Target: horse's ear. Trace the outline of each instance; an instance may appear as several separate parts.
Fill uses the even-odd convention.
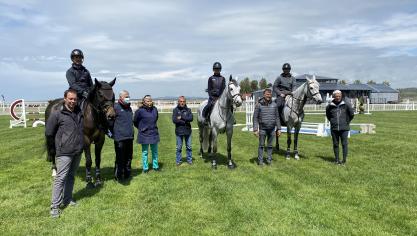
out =
[[[96,87],[100,88],[101,87],[101,83],[95,78],[94,77],[95,85]]]
[[[312,80],[316,81],[316,77],[317,76],[313,75]]]
[[[306,76],[306,80],[308,83],[311,82],[311,78],[310,80],[309,76],[306,75],[305,78]]]
[[[232,81],[232,75],[230,74],[229,78],[229,82]]]
[[[113,85],[114,85],[116,81],[116,77],[111,81],[110,80],[109,85],[113,87]]]

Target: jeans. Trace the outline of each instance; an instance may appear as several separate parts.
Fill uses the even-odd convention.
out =
[[[158,144],[142,144],[142,154],[143,170],[145,170],[145,171],[149,169],[148,164],[148,154],[149,146],[150,146],[152,154],[152,165],[153,169],[157,169],[159,168],[158,161]]]
[[[340,139],[342,143],[343,157],[343,162],[346,162],[348,151],[348,137],[349,131],[338,131],[332,130],[331,133],[333,144],[333,148],[336,162],[339,162],[339,141]]]
[[[56,173],[55,179],[53,184],[52,195],[51,208],[58,208],[62,203],[65,204],[69,203],[72,199],[72,195],[75,177],[76,172],[79,166],[81,158],[81,154],[73,156],[60,156],[56,157],[57,175]]]
[[[272,129],[260,129],[259,132],[259,139],[258,156],[258,160],[259,162],[263,162],[263,155],[265,143],[265,137],[267,140],[267,148],[266,146],[267,152],[267,157],[270,162],[272,159],[272,145],[275,135],[275,130],[274,128]]]
[[[186,158],[188,163],[191,163],[192,161],[192,136],[191,134],[189,135],[177,135],[176,138],[176,164],[181,163],[182,155],[181,156],[182,149],[183,139],[185,140],[186,152]]]

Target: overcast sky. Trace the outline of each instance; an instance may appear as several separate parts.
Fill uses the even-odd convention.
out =
[[[149,93],[154,96],[207,96],[204,92],[208,78],[212,73],[212,65],[216,60],[222,63],[224,76],[231,74],[241,79],[248,77],[258,79],[264,76],[271,83],[280,73],[283,62],[290,62],[294,74],[312,73],[352,81],[358,79],[364,82],[371,80],[378,82],[390,81],[393,88],[417,87],[417,1],[316,1],[312,0],[292,1],[109,1],[100,0],[72,1],[0,0],[0,93],[9,101],[16,98],[24,98],[28,100],[45,100],[62,96],[63,91],[69,87],[64,74],[71,64],[69,54],[73,48],[80,48],[85,54],[84,64],[97,79],[108,81],[117,76],[115,90],[127,89],[135,99]]]

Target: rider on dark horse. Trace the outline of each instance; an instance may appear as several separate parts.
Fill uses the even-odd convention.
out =
[[[73,49],[70,56],[72,63],[73,61],[71,68],[67,69],[66,76],[70,89],[74,89],[77,93],[78,101],[78,105],[83,112],[84,108],[84,102],[88,97],[93,87],[93,82],[89,71],[82,65],[84,58],[83,52],[79,49]]]
[[[216,61],[213,65],[213,69],[214,75],[211,76],[208,80],[208,89],[207,91],[209,95],[208,104],[204,107],[203,112],[203,116],[205,119],[205,123],[209,123],[210,115],[212,109],[217,99],[220,97],[224,90],[226,86],[225,78],[220,74],[222,67],[220,63]]]
[[[285,105],[285,100],[286,96],[291,94],[293,90],[295,83],[295,79],[290,72],[291,71],[291,67],[289,63],[285,63],[282,67],[283,72],[275,81],[273,87],[273,91],[275,92],[276,96],[276,101],[279,113],[280,114],[281,124],[285,124],[284,123],[282,119],[282,111]]]

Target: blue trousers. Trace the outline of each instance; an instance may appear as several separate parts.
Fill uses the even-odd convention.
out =
[[[152,165],[153,169],[157,169],[159,168],[158,161],[158,144],[142,144],[142,154],[143,170],[147,170],[149,169],[148,164],[148,156],[149,146],[151,147],[152,157]]]
[[[187,162],[191,163],[192,161],[192,136],[191,134],[189,135],[177,135],[176,138],[176,164],[181,163],[182,155],[181,156],[182,149],[183,139],[185,140],[186,152],[186,156]]]

